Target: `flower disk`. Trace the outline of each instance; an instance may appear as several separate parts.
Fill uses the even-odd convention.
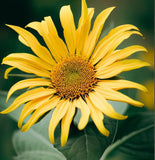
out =
[[[92,90],[93,86],[95,85],[97,80],[96,81],[95,74],[95,70],[94,66],[89,63],[85,60],[79,57],[71,57],[67,59],[62,61],[62,62],[55,66],[56,67],[52,70],[51,75],[52,86],[56,89],[58,95],[63,98],[68,99],[68,98],[72,100],[79,97],[84,95],[88,93]]]

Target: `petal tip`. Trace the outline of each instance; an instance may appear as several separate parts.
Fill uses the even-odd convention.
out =
[[[143,85],[141,85],[141,91],[145,92],[146,93],[150,90],[146,89],[148,88]]]
[[[27,130],[24,126],[21,128],[21,132],[26,132]]]
[[[108,130],[105,130],[103,134],[104,135],[107,137],[109,137],[110,133]]]
[[[54,144],[55,142],[54,138],[52,137],[49,138],[51,143]]]
[[[5,23],[6,26],[11,28],[15,25],[6,24]]]
[[[110,7],[106,9],[110,10],[111,13],[116,7],[117,6],[112,6],[114,7]]]
[[[0,114],[7,114],[3,111],[1,111]]]
[[[144,104],[138,101],[138,104],[134,106],[139,107],[144,107]]]
[[[61,147],[64,147],[66,145],[67,141],[66,140],[62,140],[64,141],[61,141]]]

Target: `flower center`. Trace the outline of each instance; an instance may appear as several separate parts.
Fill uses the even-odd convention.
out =
[[[93,87],[96,83],[95,72],[95,68],[90,63],[83,59],[79,57],[71,57],[69,58],[64,60],[56,65],[53,69],[51,73],[51,78],[52,86],[56,89],[57,93],[60,97],[68,99],[68,98],[72,100],[79,97],[84,95],[91,91]]]

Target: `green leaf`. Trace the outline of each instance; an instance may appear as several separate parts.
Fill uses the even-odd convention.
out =
[[[48,124],[49,120],[51,117],[51,113],[50,113],[38,123],[31,127],[32,128],[28,131],[23,133],[19,131],[15,132],[15,133],[13,136],[13,143],[15,150],[17,154],[17,157],[14,158],[14,160],[52,160],[50,159],[59,160],[64,160],[66,159],[62,153],[57,150],[49,140],[48,135]]]
[[[118,160],[116,159],[127,160],[131,159],[138,160],[153,160],[154,154],[154,128],[153,113],[149,112],[150,113],[140,113],[133,116],[128,119],[129,120],[124,121],[124,125],[121,125],[118,130],[118,137],[122,137],[121,138],[117,140],[114,144],[110,145],[105,151],[100,160]]]
[[[15,99],[15,97],[16,99],[18,95],[19,97],[19,94],[14,94],[14,95],[10,97],[9,101],[6,103],[7,92],[5,91],[0,91],[0,111],[1,111],[9,107]],[[9,116],[15,120],[16,121],[18,121],[19,117],[20,114],[23,107],[23,105],[14,111],[10,113],[9,112]]]
[[[17,157],[13,158],[16,160],[45,160],[52,160],[50,159],[59,160],[65,160],[65,158],[58,150],[53,147],[53,145],[40,134],[37,132],[31,129],[29,131],[25,133],[21,133],[20,131],[15,132],[15,133],[13,137],[13,143],[15,150],[17,154]]]
[[[110,136],[108,137],[106,137],[99,132],[93,122],[89,122],[89,123],[85,129],[81,131],[80,132],[74,124],[71,125],[70,133],[67,144],[63,147],[60,146],[60,129],[58,126],[55,134],[56,144],[55,142],[55,147],[57,148],[66,156],[67,160],[80,160],[78,159],[85,160],[97,160],[100,158],[104,151],[114,140],[117,128],[117,121],[115,120],[110,119],[106,117],[105,116],[104,123],[106,127],[110,132]]]
[[[39,151],[28,151],[23,153],[17,157],[14,158],[14,160],[52,160],[50,159],[57,160],[63,160],[62,157],[59,156],[55,153],[50,152],[42,150],[37,150]]]
[[[98,160],[101,156],[105,150],[114,140],[116,135],[117,127],[117,121],[106,117],[104,119],[104,123],[106,127],[110,132],[110,136],[106,137],[99,132],[96,127],[92,121],[89,122],[87,126],[84,130],[80,131],[76,128],[78,127],[73,124],[71,126],[70,131],[70,135],[67,143],[65,147],[61,147],[60,142],[60,138],[61,134],[60,129],[60,124],[57,128],[55,132],[55,139],[56,143],[54,148],[52,144],[50,143],[48,135],[48,127],[49,123],[52,113],[52,111],[47,115],[40,121],[36,124],[32,126],[30,130],[24,133],[22,133],[19,131],[15,133],[13,137],[13,141],[14,147],[17,153],[17,158],[16,156],[15,160],[22,160],[25,158],[24,157],[31,160],[39,159],[39,157],[43,157],[48,160],[48,157],[44,157],[44,153],[50,152],[46,156],[53,154],[55,154],[52,156],[59,156],[56,158],[62,157],[60,158],[64,159],[66,158],[62,155],[64,154],[66,156],[67,160],[71,159],[72,160],[86,159],[93,160]],[[4,106],[1,108],[7,108],[17,96],[18,95],[13,95],[7,105],[5,102],[7,92],[1,92],[0,95],[2,98],[2,102],[0,102],[0,106]],[[20,108],[10,113],[10,116],[16,120],[17,122],[22,107],[18,107]],[[38,149],[40,153],[37,159],[35,153],[38,152]]]
[[[51,112],[38,123],[31,127],[32,128],[28,131],[23,133],[19,131],[15,132],[13,136],[13,142],[14,148],[17,154],[17,157],[13,158],[16,160],[52,160],[50,159],[59,160],[64,160],[66,159],[62,153],[57,150],[49,140],[48,135],[48,124],[50,120],[51,116]],[[12,96],[11,97],[8,103],[6,103],[6,99],[7,93],[8,92],[2,91],[0,93],[0,100],[1,98],[0,105],[0,109],[3,110],[10,106],[11,104],[18,95],[19,97],[19,94],[15,94]],[[22,109],[22,106],[10,113],[9,114],[10,117],[12,118],[16,121],[18,121],[19,116]]]

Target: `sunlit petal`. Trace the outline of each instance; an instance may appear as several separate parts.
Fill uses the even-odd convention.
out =
[[[109,15],[115,7],[111,7],[109,8],[108,8],[104,10],[99,14],[95,20],[93,27],[86,41],[82,55],[83,53],[83,56],[89,58],[92,53],[100,35],[104,24]]]
[[[43,104],[48,101],[51,96],[46,96],[44,97],[38,98],[26,103],[23,108],[18,121],[18,127],[21,128],[22,124],[26,117],[30,115],[32,112],[38,108]]]
[[[105,88],[98,87],[94,89],[96,90],[94,91],[101,93],[106,99],[111,100],[123,102],[125,102],[138,107],[143,107],[144,105],[144,104],[138,101],[134,100],[131,98],[117,91],[115,91],[111,89],[104,87]]]
[[[60,103],[58,103],[52,115],[52,117],[49,124],[49,136],[50,140],[54,145],[54,132],[56,127],[62,118],[63,118],[67,111],[69,107],[69,101],[67,100],[61,100]]]
[[[96,108],[98,109],[106,115],[111,118],[122,120],[122,119],[126,119],[127,117],[128,116],[124,116],[118,113],[116,113],[112,106],[108,103],[104,97],[104,95],[103,95],[98,92],[93,92],[95,93],[91,93],[89,94],[89,98]]]
[[[75,108],[73,103],[71,102],[68,107],[68,109],[66,113],[62,119],[61,124],[61,146],[63,147],[66,143],[68,138],[70,126],[74,115],[75,113]]]
[[[9,67],[9,68],[5,70],[4,77],[6,79],[8,79],[8,75],[12,70],[16,68],[17,67]]]
[[[97,73],[96,71],[96,76],[99,78],[103,79],[112,77],[117,75],[121,73],[121,72],[128,71],[135,69],[142,68],[140,67],[150,66],[150,64],[146,62],[136,59],[130,59],[128,60],[124,60],[116,62],[108,66],[101,69],[98,69]]]
[[[51,84],[50,80],[39,78],[33,78],[35,79],[30,79],[22,80],[13,85],[10,89],[7,96],[7,100],[5,101],[9,101],[8,100],[13,93],[18,90],[29,87],[44,86],[49,86]]]
[[[20,27],[12,25],[6,25],[16,31],[21,37],[22,35],[22,37],[28,45],[29,46],[30,46],[33,52],[42,59],[46,62],[52,65],[55,64],[53,59],[50,54],[48,50],[39,43],[38,41],[31,33],[24,29]]]
[[[85,0],[82,0],[81,15],[80,19],[79,20],[78,28],[76,32],[76,55],[78,55],[78,56],[82,54],[83,46],[84,48],[86,40],[88,36],[88,35],[91,25],[91,20],[93,16],[94,12],[94,8],[87,8],[87,4],[86,4]]]
[[[147,51],[144,47],[137,45],[133,45],[135,46],[131,46],[123,49],[116,52],[111,53],[113,54],[107,55],[108,56],[104,57],[101,63],[98,63],[97,67],[99,68],[100,67],[102,68],[111,64],[119,60],[126,58],[136,52],[141,52],[139,51],[143,52],[141,51],[145,52]],[[104,64],[103,62],[104,60]]]
[[[75,100],[75,103],[76,107],[80,109],[81,113],[82,114],[78,125],[78,129],[82,130],[84,127],[85,129],[85,127],[87,124],[89,119],[90,111],[88,105],[87,106],[86,102],[83,102],[85,101],[81,98],[77,99],[79,100]]]
[[[142,91],[147,92],[147,88],[144,86],[140,84],[126,80],[102,80],[104,81],[100,81],[98,84],[98,86],[102,88],[107,87],[111,89],[118,90],[128,88],[133,88],[138,89]]]
[[[50,73],[47,69],[47,68],[49,69],[47,64],[45,69],[45,65],[38,60],[38,58],[32,55],[25,53],[14,53],[16,54],[11,54],[3,59],[2,64],[4,64],[12,66],[19,69],[19,70],[23,71],[27,73],[32,73],[38,76],[46,77],[48,78],[50,77]],[[52,69],[52,65],[50,68]]]
[[[16,98],[12,104],[6,109],[0,112],[2,114],[6,114],[11,112],[19,107],[26,102],[27,102],[34,99],[45,96],[50,95],[51,95],[56,91],[52,89],[46,89],[42,87],[39,88],[35,89],[28,91],[27,91]]]
[[[109,136],[109,132],[104,126],[103,121],[103,117],[104,119],[102,112],[97,109],[89,99],[88,97],[87,101],[90,111],[90,115],[96,126],[101,133],[106,136]]]
[[[102,65],[104,61],[102,58],[107,54],[109,54],[113,53],[113,52],[124,40],[128,39],[131,35],[136,34],[140,35],[141,37],[142,35],[140,32],[136,31],[128,31],[123,33],[122,33],[118,35],[113,39],[111,40],[103,46],[102,47],[102,48],[98,54],[98,56],[96,57],[92,57],[93,59],[93,64],[96,64],[100,59],[102,60],[98,63],[98,66]]]
[[[52,97],[50,100],[45,102],[41,105],[36,110],[32,115],[26,124],[22,127],[21,131],[25,131],[29,130],[30,127],[43,115],[47,112],[54,108],[54,106],[55,108],[60,99],[59,97]]]
[[[132,30],[130,29],[138,30],[138,28],[134,26],[129,24],[124,24],[126,25],[121,25],[113,29],[109,32],[107,36],[103,37],[98,43],[95,49],[91,58],[92,58],[93,61],[94,59],[94,65],[98,60],[99,59],[100,59],[104,57],[107,52],[107,50],[105,51],[106,48],[104,47],[107,45],[112,41],[115,39],[117,39],[120,35],[121,34],[126,32],[127,31]]]
[[[63,29],[65,40],[68,47],[68,48],[70,55],[71,56],[75,55],[75,33],[76,35],[75,31],[75,27],[74,20],[71,9],[70,10],[70,6],[63,6],[60,11],[60,18]]]

